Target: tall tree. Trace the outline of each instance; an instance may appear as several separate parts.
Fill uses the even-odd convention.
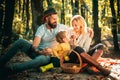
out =
[[[85,5],[83,0],[81,3],[81,14],[85,19],[85,6],[84,8]]]
[[[118,23],[118,32],[120,35],[120,0],[117,0],[117,11]]]
[[[2,41],[2,36],[3,30],[2,31],[3,28],[3,24],[2,26],[3,21],[3,17],[4,11],[3,4],[4,0],[0,0],[0,44]]]
[[[94,44],[100,43],[101,41],[101,28],[99,28],[98,23],[98,0],[93,0],[93,22],[94,26],[93,29],[95,34],[94,35],[94,39],[95,43]]]
[[[79,13],[79,1],[77,0],[75,0],[75,3],[74,0],[71,0],[72,11],[72,15],[75,15]]]
[[[110,5],[112,13],[112,32],[113,38],[114,48],[115,50],[119,50],[118,42],[117,29],[117,20],[114,6],[114,0],[110,0]]]
[[[79,14],[79,1],[77,0],[75,0],[75,9],[74,10],[75,14]]]
[[[74,15],[74,5],[73,0],[71,0],[72,11],[72,15]]]
[[[105,21],[103,19],[105,18],[105,14],[107,11],[107,0],[104,0],[104,3],[106,3],[102,5],[104,6],[103,9],[101,11],[101,19],[100,19],[103,24],[104,25],[105,25],[103,21]],[[107,25],[107,24],[106,23],[106,25]]]
[[[24,18],[25,10],[25,0],[23,0],[23,4],[22,13],[22,20],[26,21],[25,20]]]
[[[43,0],[33,0],[31,1],[32,9],[32,22],[33,20],[32,24],[33,34],[35,34],[36,30],[40,24],[41,25],[43,22],[43,17],[42,19],[43,15],[43,10],[44,12],[43,4]]]
[[[64,9],[65,11],[64,6],[64,0],[62,0],[62,5],[61,18],[61,23],[65,24],[65,17],[64,19],[65,15],[65,13]]]
[[[26,24],[26,30],[25,34],[27,35],[30,31],[29,30],[29,23],[30,19],[29,6],[29,0],[27,0],[26,3],[26,17],[27,15]]]
[[[14,10],[15,0],[5,0],[5,13],[4,26],[4,34],[3,47],[5,47],[5,48],[10,44],[11,44],[12,39],[11,41],[12,33],[12,25],[14,14]]]
[[[53,6],[52,4],[52,0],[46,0],[48,5],[48,9],[49,8]]]

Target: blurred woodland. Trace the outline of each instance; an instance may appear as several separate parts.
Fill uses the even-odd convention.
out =
[[[115,50],[119,50],[119,46],[120,44],[118,38],[120,37],[118,36],[120,33],[120,0],[0,0],[0,48],[1,50],[8,47],[8,46],[16,40],[20,38],[22,38],[32,41],[34,37],[34,34],[37,28],[43,23],[43,19],[42,18],[44,10],[48,9],[46,8],[54,7],[58,12],[59,19],[58,20],[59,23],[62,23],[68,26],[69,28],[70,24],[70,21],[73,15],[79,14],[83,16],[85,19],[88,25],[88,27],[92,28],[94,31],[94,37],[93,44],[96,44],[100,42],[102,38],[106,38],[110,37],[113,38],[114,48]]]

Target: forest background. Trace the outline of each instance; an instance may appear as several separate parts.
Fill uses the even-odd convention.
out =
[[[32,42],[35,33],[37,28],[43,23],[44,23],[42,18],[44,10],[49,9],[47,8],[53,7],[57,10],[58,14],[59,17],[58,22],[62,23],[68,26],[70,26],[70,21],[72,17],[73,16],[77,14],[82,15],[85,19],[87,23],[88,27],[92,28],[94,30],[94,34],[93,45],[98,43],[101,42],[102,39],[110,37],[113,38],[114,48],[117,52],[119,49],[120,45],[119,41],[120,27],[120,0],[0,0],[0,50],[2,53],[2,50],[6,48],[17,39],[22,38],[26,39]]]

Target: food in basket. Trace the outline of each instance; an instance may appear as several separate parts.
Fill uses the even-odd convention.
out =
[[[77,66],[75,65],[73,66],[71,67],[73,68],[77,68]]]
[[[79,53],[77,53],[77,52],[73,50],[73,52],[68,55],[65,55],[67,56],[69,61],[64,61],[68,59],[65,59],[65,56],[61,58],[60,61],[60,66],[63,71],[63,72],[70,73],[79,73],[82,67],[81,68],[82,64],[82,60],[80,55],[79,57]],[[69,56],[71,54],[75,54],[76,55],[78,60],[79,60],[79,63],[75,62],[77,61],[71,61],[74,59]]]
[[[64,60],[67,61],[69,61],[69,59],[70,61],[69,56],[64,56]]]

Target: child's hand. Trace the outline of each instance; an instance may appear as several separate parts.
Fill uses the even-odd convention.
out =
[[[75,35],[71,35],[71,37],[70,38],[74,40],[75,38],[76,40],[76,36]]]

